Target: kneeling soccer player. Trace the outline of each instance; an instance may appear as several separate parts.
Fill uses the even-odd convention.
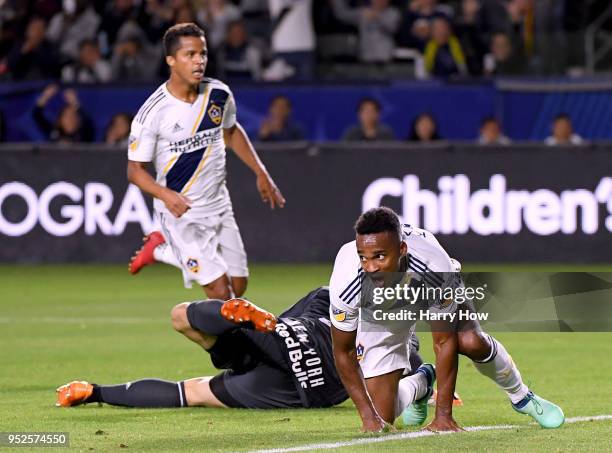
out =
[[[457,277],[461,265],[450,257],[430,232],[407,225],[401,226],[396,213],[387,208],[374,208],[361,215],[355,225],[356,240],[345,244],[337,254],[330,284],[332,334],[334,355],[338,372],[361,417],[364,431],[381,431],[399,415],[395,402],[398,391],[398,383],[406,366],[406,345],[415,320],[385,324],[360,316],[368,302],[367,295],[374,292],[372,286],[387,286],[386,277],[399,278],[407,284],[420,282],[439,288],[445,281],[438,273],[445,273],[449,282],[461,285]],[[452,418],[452,405],[458,365],[458,353],[467,356],[479,372],[491,379],[506,393],[514,409],[518,412],[530,415],[544,428],[556,428],[564,423],[564,414],[558,406],[532,393],[522,379],[520,372],[509,354],[501,343],[483,331],[477,321],[463,321],[440,329],[432,328],[438,383],[435,418],[427,428],[433,431],[457,431],[461,429]],[[428,402],[423,398],[407,408],[400,416],[406,425],[416,425],[425,420]],[[454,300],[418,300],[429,312],[442,315],[455,313],[459,307]],[[394,307],[402,301],[393,297],[389,301]]]
[[[234,299],[224,302],[216,300],[179,304],[172,310],[174,328],[201,346],[210,354],[214,366],[227,370],[213,377],[203,377],[176,382],[153,379],[146,379],[119,385],[98,385],[80,381],[71,382],[57,389],[57,406],[72,406],[84,403],[98,402],[131,407],[169,407],[202,406],[209,407],[268,408],[331,407],[349,398],[334,368],[329,319],[329,290],[319,287],[276,318],[270,313],[242,299]],[[411,337],[411,349],[410,363],[415,373],[402,379],[400,385],[402,398],[398,402],[402,409],[416,400],[431,394],[435,373],[431,365],[423,364],[417,352],[416,337]]]

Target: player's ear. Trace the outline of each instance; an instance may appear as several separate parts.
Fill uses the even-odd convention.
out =
[[[406,242],[402,241],[400,245],[400,256],[403,257],[407,255],[408,251]]]
[[[175,57],[173,55],[169,55],[165,57],[166,63],[169,65],[167,66],[173,67],[176,61]]]

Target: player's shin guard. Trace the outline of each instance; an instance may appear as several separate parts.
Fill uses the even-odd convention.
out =
[[[167,242],[157,246],[154,251],[153,255],[156,261],[165,263],[176,267],[182,270],[182,267],[179,261],[173,251],[171,246]]]
[[[187,309],[187,317],[190,324],[193,328],[209,335],[219,336],[241,326],[224,318],[221,314],[221,309],[223,302],[219,300],[206,300],[208,301],[196,302],[189,305]]]
[[[506,392],[511,402],[516,404],[525,398],[529,390],[527,386],[523,383],[521,375],[511,357],[502,344],[486,333],[491,347],[491,353],[484,361],[473,361],[474,365],[479,372],[496,382],[499,387]]]
[[[184,382],[173,382],[156,379],[145,379],[118,385],[103,386],[94,384],[94,388],[91,396],[85,401],[86,403],[97,402],[107,403],[111,405],[132,407],[149,408],[166,408],[183,407],[187,406],[185,391]]]

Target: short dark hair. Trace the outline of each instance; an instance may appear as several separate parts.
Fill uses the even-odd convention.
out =
[[[170,56],[175,54],[180,47],[180,37],[194,37],[198,38],[200,37],[205,38],[205,33],[199,26],[194,23],[180,23],[169,28],[165,33],[163,39],[163,44],[165,56]]]
[[[365,97],[360,100],[357,107],[357,112],[361,111],[361,110],[364,105],[369,103],[373,105],[379,113],[382,109],[381,105],[376,99],[369,97]]]
[[[280,100],[285,101],[291,108],[292,106],[291,100],[287,97],[288,96],[283,95],[276,95],[271,99],[270,104],[271,105],[275,102]]]
[[[93,39],[86,38],[86,39],[81,40],[78,45],[79,52],[82,49],[87,46],[95,47],[97,50],[99,47],[97,40]]]
[[[571,123],[571,118],[569,114],[564,112],[563,112],[556,115],[553,120],[555,122],[559,120],[565,120]]]
[[[495,116],[491,115],[484,117],[481,122],[481,128],[490,123],[496,123],[497,125],[501,125],[500,124],[498,120]]]
[[[394,234],[399,238],[401,237],[401,227],[398,215],[391,209],[387,207],[377,207],[364,212],[357,220],[354,226],[355,233],[359,235],[383,233],[384,232],[390,232]]]

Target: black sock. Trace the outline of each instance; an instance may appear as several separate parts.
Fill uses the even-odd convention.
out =
[[[222,316],[220,312],[223,302],[219,300],[207,300],[209,301],[196,302],[189,305],[187,309],[187,317],[191,327],[204,333],[211,335],[218,336],[243,326],[241,326],[236,323],[227,320]]]
[[[145,379],[125,384],[105,386],[94,384],[94,388],[92,394],[86,401],[87,403],[96,402],[101,402],[113,405],[122,406],[148,408],[160,408],[183,407],[187,406],[184,383],[183,381],[178,382],[173,382],[156,379]]]
[[[421,357],[418,352],[411,351],[410,353],[409,360],[411,369],[410,374],[410,375],[415,374],[417,370],[423,363],[423,361]]]
[[[411,369],[410,375],[414,374],[419,367],[424,363],[419,353],[420,348],[420,344],[419,340],[417,336],[413,331],[410,338],[409,342],[410,350],[409,360]]]

